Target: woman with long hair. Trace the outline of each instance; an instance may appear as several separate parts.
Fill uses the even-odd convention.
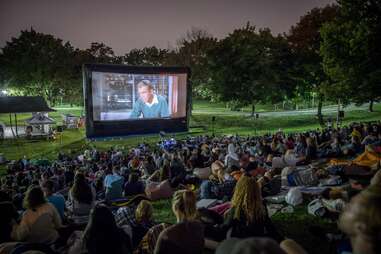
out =
[[[265,217],[265,208],[263,204],[260,189],[255,178],[251,177],[252,176],[243,175],[237,183],[233,196],[232,201],[232,210],[230,211],[233,219],[237,221],[241,221],[246,223],[246,226],[257,222],[262,223]]]
[[[173,196],[172,203],[172,210],[176,217],[177,221],[177,222],[190,221],[196,220],[197,216],[196,202],[196,198],[195,193],[189,190],[180,190],[176,192],[175,192]]]
[[[166,253],[181,253],[185,254],[196,253],[202,253],[204,246],[204,227],[198,219],[198,215],[196,205],[196,197],[193,191],[187,190],[180,190],[174,193],[172,203],[172,210],[176,217],[177,223],[169,227],[162,232],[159,237],[154,252],[155,254]]]
[[[263,203],[260,188],[255,178],[246,174],[241,176],[236,185],[231,203],[231,207],[225,214],[224,224],[222,226],[223,232],[226,232],[228,236],[241,238],[257,236],[269,236],[274,238],[279,241],[281,238],[276,232],[267,214],[266,209]]]
[[[15,224],[12,233],[12,238],[17,241],[24,241],[32,243],[38,243],[53,244],[58,238],[58,230],[61,226],[61,218],[56,208],[51,204],[46,201],[42,189],[36,185],[32,185],[28,190],[24,199],[24,207],[26,210],[23,215],[20,224]]]
[[[109,253],[118,254],[131,253],[130,239],[125,232],[117,226],[112,212],[105,205],[96,205],[90,215],[89,221],[82,235],[77,232],[69,241],[70,248],[68,252],[70,254],[80,253],[99,254]],[[74,240],[75,236],[78,238]]]
[[[74,216],[84,216],[89,214],[94,204],[96,193],[95,195],[95,190],[91,188],[87,182],[84,173],[77,173],[75,176],[73,185],[69,192],[69,200],[70,204],[69,208]]]
[[[178,223],[171,225],[164,223],[159,224],[151,228],[140,243],[137,249],[134,253],[154,254],[163,253],[180,253],[185,254],[198,253],[202,253],[204,245],[204,227],[198,219],[198,214],[196,206],[196,196],[191,190],[180,190],[174,193],[172,203],[172,210],[176,217]]]
[[[142,200],[136,208],[135,213],[135,220],[130,223],[130,225],[132,228],[132,243],[134,248],[137,246],[149,229],[155,225],[155,223],[153,217],[153,207],[151,203],[147,200]]]

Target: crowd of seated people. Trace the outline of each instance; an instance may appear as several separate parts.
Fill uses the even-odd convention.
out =
[[[282,132],[260,136],[205,136],[189,137],[183,140],[172,140],[170,145],[142,144],[131,149],[117,148],[101,151],[93,147],[76,152],[66,153],[60,152],[56,160],[47,165],[35,163],[24,157],[18,161],[8,161],[8,173],[1,178],[0,203],[0,253],[23,253],[28,250],[36,250],[45,253],[201,253],[206,249],[220,253],[307,253],[299,244],[283,235],[271,221],[267,198],[292,189],[298,185],[312,185],[302,177],[303,172],[309,172],[315,180],[326,186],[319,197],[328,214],[336,214],[338,228],[348,237],[343,237],[338,253],[380,253],[381,227],[381,173],[380,169],[381,147],[381,122],[353,123],[347,126],[297,133],[286,134]],[[172,213],[176,218],[176,224],[155,220],[153,202],[159,199],[172,199]]]

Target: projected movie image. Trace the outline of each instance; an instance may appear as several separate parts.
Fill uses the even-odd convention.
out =
[[[92,72],[92,87],[93,117],[94,121],[110,121],[131,120],[154,119],[163,119],[180,118],[186,116],[186,86],[187,74],[132,74],[120,73]]]

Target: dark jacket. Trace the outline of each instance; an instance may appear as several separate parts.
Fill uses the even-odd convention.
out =
[[[180,253],[181,254],[193,254],[202,253],[204,246],[204,228],[201,222],[195,221],[189,221],[185,222],[178,223],[166,229],[160,234],[157,242],[155,248],[154,253],[157,254]]]

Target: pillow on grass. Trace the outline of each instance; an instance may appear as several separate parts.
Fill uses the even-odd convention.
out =
[[[166,199],[172,197],[174,191],[173,190],[170,185],[170,181],[166,180],[159,183],[154,182],[150,183],[146,186],[145,192],[148,198],[152,200],[152,201],[162,199]]]

